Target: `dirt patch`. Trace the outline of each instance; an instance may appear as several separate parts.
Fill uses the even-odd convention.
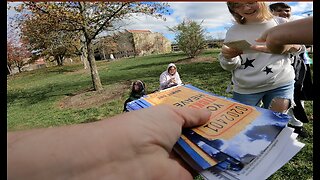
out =
[[[92,107],[96,107],[106,103],[114,99],[119,97],[126,91],[130,88],[131,84],[132,83],[128,81],[128,82],[121,83],[109,87],[105,87],[103,90],[99,91],[93,91],[92,89],[88,89],[77,92],[66,97],[62,99],[59,103],[59,107],[62,108],[69,108],[84,109]]]
[[[131,81],[127,81],[125,82],[119,83],[116,85],[114,85],[107,87],[100,91],[93,91],[93,89],[87,89],[77,92],[71,94],[61,100],[58,105],[61,109],[67,108],[84,109],[93,107],[97,107],[123,95],[130,87],[132,82]],[[194,58],[190,58],[182,59],[176,62],[176,64],[186,64],[198,62],[212,62],[216,60],[218,60],[214,57],[196,57]],[[79,74],[84,73],[89,70],[82,69],[80,70],[68,73],[76,74]]]

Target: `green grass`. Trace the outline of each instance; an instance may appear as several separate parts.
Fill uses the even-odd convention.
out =
[[[25,72],[9,77],[7,81],[7,127],[8,131],[36,128],[51,127],[95,121],[121,113],[123,107],[123,103],[128,96],[130,89],[120,92],[120,96],[99,106],[95,107],[78,109],[72,108],[60,108],[59,103],[66,97],[81,91],[88,90],[92,88],[90,73],[82,69],[84,65],[80,64],[68,65],[61,67],[52,67],[29,72]],[[227,94],[225,90],[230,81],[231,76],[229,72],[223,70],[220,66],[218,61],[205,62],[183,63],[186,58],[182,53],[170,53],[170,54],[121,59],[113,62],[99,61],[97,63],[102,84],[106,90],[110,90],[118,84],[122,82],[133,81],[139,79],[143,80],[146,84],[147,92],[151,92],[155,90],[159,87],[159,76],[166,68],[169,62],[177,63],[179,73],[184,83],[189,83],[200,88],[213,93],[224,96],[231,97],[231,94]],[[280,180],[281,179],[313,179],[313,165],[312,160],[313,140],[312,136],[313,132],[313,121],[304,125],[311,135],[310,138],[298,139],[307,145],[288,163],[268,179]],[[217,57],[219,50],[211,50],[203,53],[201,57]],[[313,114],[313,102],[306,102],[306,112],[311,118]],[[198,177],[195,179],[202,179]]]

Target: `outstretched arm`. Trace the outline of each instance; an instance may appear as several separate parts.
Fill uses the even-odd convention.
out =
[[[259,42],[264,42],[266,43],[265,47],[264,45],[256,45],[252,46],[252,48],[259,51],[266,52],[278,53],[280,54],[284,52],[289,50],[292,46],[294,44],[303,44],[308,45],[313,44],[313,17],[309,17],[307,18],[301,19],[282,24],[279,25],[269,29],[262,34],[256,41]]]
[[[92,123],[53,128],[30,130],[18,132],[8,132],[8,175],[9,179],[140,179],[193,179],[190,173],[171,157],[171,152],[174,145],[180,136],[183,127],[188,127],[197,126],[205,123],[210,118],[210,112],[205,110],[199,110],[187,108],[179,108],[167,105],[162,105],[122,114],[108,119]]]

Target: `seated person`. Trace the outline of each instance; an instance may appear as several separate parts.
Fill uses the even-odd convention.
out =
[[[146,95],[145,86],[144,82],[140,80],[135,81],[132,85],[131,92],[129,97],[124,103],[123,113],[124,112],[128,112],[128,109],[126,108],[127,104],[128,103],[134,100],[138,99],[143,96]]]
[[[178,85],[182,85],[182,81],[181,80],[178,71],[177,73],[177,69],[175,65],[176,64],[170,63],[167,68],[167,70],[163,72],[160,76],[160,90],[161,90],[172,87]]]

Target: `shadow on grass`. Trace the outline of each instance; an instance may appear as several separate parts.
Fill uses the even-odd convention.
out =
[[[58,73],[61,74],[61,73],[74,72],[78,70],[74,70],[62,69],[56,69],[54,70],[49,70],[48,72]]]
[[[227,80],[229,83],[229,76],[228,76],[230,73],[226,71],[221,68],[219,62],[195,62],[197,63],[184,64],[180,64],[178,67],[178,71],[181,77],[182,81],[189,79],[195,78],[200,79],[208,79],[217,76],[216,78],[221,79],[222,83],[223,82]],[[160,79],[159,78],[160,74],[165,70],[162,66],[159,65],[168,64],[166,63],[156,63],[159,67],[149,66],[143,70],[141,70],[141,65],[136,71],[129,73],[106,75],[101,76],[101,81],[108,85],[118,83],[122,81],[129,81],[135,79],[139,79],[143,80],[151,78],[156,82]],[[136,69],[134,68],[129,68],[132,69]]]
[[[7,102],[8,104],[12,103],[16,101],[21,101],[21,105],[22,107],[26,106],[30,106],[30,105],[39,103],[43,101],[47,101],[52,98],[55,97],[69,96],[80,90],[83,91],[88,91],[93,90],[87,87],[86,84],[89,84],[90,80],[88,78],[88,80],[73,82],[57,83],[53,84],[49,84],[45,86],[41,87],[31,88],[27,90],[21,91],[8,91],[7,96]]]
[[[143,68],[152,68],[150,67],[154,68],[154,66],[161,66],[161,67],[170,63],[165,62],[156,62],[158,63],[143,64],[135,66],[131,66],[126,68],[120,69],[123,70],[130,70],[140,68],[138,69]]]
[[[33,104],[44,102],[50,100],[50,102],[55,101],[59,98],[65,96],[70,96],[75,95],[78,91],[85,90],[89,91],[92,86],[92,82],[90,77],[75,81],[69,81],[65,80],[49,84],[44,85],[40,87],[31,87],[24,90],[12,90],[7,92],[7,103],[9,104],[17,102],[22,107],[27,107]],[[158,82],[160,74],[164,71],[168,62],[163,61],[159,60],[156,62],[140,65],[135,65],[125,68],[119,70],[124,72],[123,73],[118,71],[115,73],[111,73],[105,72],[100,74],[101,83],[104,85],[111,85],[126,81],[131,81],[135,79],[148,80],[152,79],[153,85]],[[221,68],[218,62],[194,62],[196,63],[184,64],[179,64],[178,70],[183,81],[197,79],[206,79],[226,73],[228,73]],[[82,67],[78,66],[79,67],[74,67],[56,68],[48,69],[47,73],[72,72]],[[181,56],[181,54],[166,54],[160,58],[166,57]],[[189,58],[182,58],[174,61],[183,61]],[[225,78],[218,77],[221,81],[225,81]],[[46,75],[45,71],[41,74]],[[157,57],[151,57],[156,59]]]

